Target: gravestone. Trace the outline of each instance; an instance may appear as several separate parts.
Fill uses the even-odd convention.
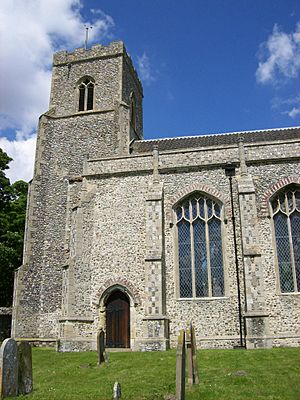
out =
[[[178,343],[176,357],[176,400],[184,400],[185,398],[185,332],[184,330],[180,330],[178,339]]]
[[[97,333],[97,348],[98,360],[97,364],[99,365],[106,361],[105,354],[105,338],[103,329],[99,329],[101,330]]]
[[[197,353],[196,340],[195,329],[191,322],[190,324],[191,340],[192,357],[193,361],[193,376],[194,384],[199,384],[199,379],[197,361]]]
[[[33,389],[32,368],[32,352],[30,344],[25,342],[19,342],[18,345],[18,371],[19,369],[18,376],[18,394],[26,394],[31,393]]]
[[[17,396],[18,392],[18,355],[17,344],[14,339],[8,338],[10,339],[5,339],[1,346],[0,351],[0,399],[10,396]]]
[[[186,330],[186,342],[187,354],[188,374],[188,382],[191,386],[192,385],[195,383],[194,380],[194,369],[193,362],[192,345],[191,334],[191,330],[192,329],[188,328]]]
[[[113,399],[116,400],[120,399],[121,397],[121,387],[120,383],[116,382],[115,383],[113,389]]]

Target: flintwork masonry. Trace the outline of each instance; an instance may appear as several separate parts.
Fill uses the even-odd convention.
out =
[[[12,337],[28,339],[40,344],[53,344],[61,351],[95,350],[97,334],[103,328],[107,345],[143,351],[164,350],[175,346],[179,331],[194,323],[198,348],[229,348],[242,345],[249,349],[276,346],[300,346],[300,127],[165,139],[143,140],[142,85],[122,42],[114,42],[107,46],[96,45],[89,49],[76,49],[73,53],[61,52],[54,54],[52,83],[49,110],[40,117],[37,144],[34,177],[30,185],[23,264],[16,273],[13,312]]]

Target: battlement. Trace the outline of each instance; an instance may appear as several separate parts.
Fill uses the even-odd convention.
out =
[[[143,96],[143,89],[137,72],[134,67],[132,59],[126,50],[124,43],[121,41],[114,41],[106,46],[99,44],[94,45],[88,49],[82,48],[78,48],[71,52],[65,51],[59,51],[53,55],[53,66],[55,67],[68,65],[105,58],[116,57],[123,56],[136,82],[140,92]]]
[[[109,57],[118,56],[125,54],[126,50],[123,41],[112,42],[106,46],[99,44],[93,45],[90,49],[80,48],[75,49],[73,52],[64,51],[60,51],[54,54],[53,59],[53,65],[56,66],[94,59]]]

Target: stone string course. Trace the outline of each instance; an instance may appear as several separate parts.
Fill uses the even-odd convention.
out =
[[[130,125],[130,96],[134,91],[137,101],[137,130],[134,137],[142,139],[142,88],[122,42],[106,46],[94,46],[89,50],[77,49],[74,53],[60,52],[54,56],[50,111],[40,118],[34,178],[31,184],[27,217],[24,262],[17,272],[13,314],[13,337],[42,341],[53,340],[61,351],[96,350],[96,333],[102,328],[106,331],[106,300],[115,289],[123,291],[128,298],[130,307],[130,345],[133,350],[161,350],[175,346],[179,330],[193,322],[199,347],[229,348],[239,344],[239,324],[235,254],[229,180],[223,169],[229,164],[236,166],[236,176],[232,178],[237,243],[236,247],[240,281],[247,284],[241,286],[241,306],[249,334],[246,344],[249,348],[300,344],[300,293],[280,294],[273,227],[267,212],[269,200],[276,191],[291,183],[300,184],[300,139],[286,139],[284,130],[277,133],[276,140],[267,142],[258,140],[265,132],[255,133],[258,143],[247,140],[243,147],[247,167],[240,171],[239,134],[230,138],[230,144],[201,147],[171,149],[152,154],[153,147],[145,153],[136,150],[144,146],[132,145],[132,131]],[[222,236],[225,288],[224,298],[179,299],[176,230],[173,216],[175,203],[196,190],[218,200],[223,206]],[[95,106],[92,112],[77,112],[77,82],[87,74],[95,79]]]

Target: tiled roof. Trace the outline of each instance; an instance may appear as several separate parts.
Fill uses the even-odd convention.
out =
[[[208,147],[237,144],[239,138],[243,138],[245,143],[252,143],[269,142],[296,139],[300,139],[300,127],[292,127],[288,128],[265,130],[247,131],[222,134],[216,134],[197,136],[190,136],[164,139],[142,140],[137,140],[132,145],[132,153],[135,154],[151,152],[154,146],[156,145],[160,151],[176,150],[185,149]]]

